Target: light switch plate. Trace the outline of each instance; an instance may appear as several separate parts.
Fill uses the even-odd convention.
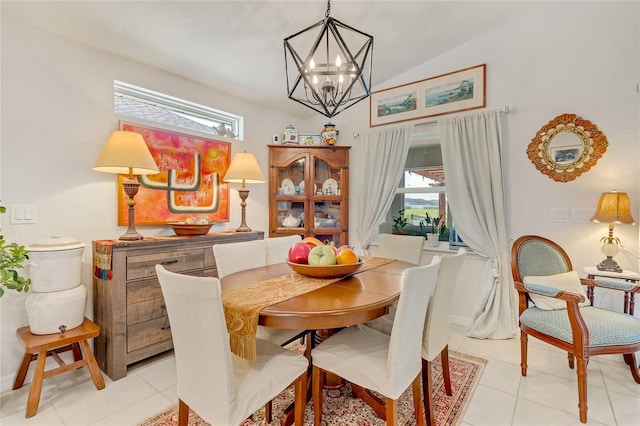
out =
[[[567,208],[552,208],[551,211],[551,222],[569,222],[569,209]]]
[[[37,223],[37,210],[35,205],[13,205],[10,209],[11,213],[10,216],[10,224],[33,224]]]

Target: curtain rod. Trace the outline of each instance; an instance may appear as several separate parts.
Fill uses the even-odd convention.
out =
[[[413,126],[416,127],[425,125],[436,124],[439,122],[436,120],[438,119],[419,123],[417,123]],[[503,113],[507,114],[511,111],[510,110],[509,106],[504,106],[503,108],[499,110],[494,110],[500,112],[498,113]],[[360,133],[354,132],[353,135],[353,139],[358,138],[360,137]]]
[[[436,119],[433,120],[425,122],[416,123],[414,127],[416,127],[426,125],[434,124],[438,123],[438,120]],[[501,109],[497,110],[493,110],[491,111],[496,111],[500,113],[503,113],[508,114],[510,111],[509,106],[505,106]]]

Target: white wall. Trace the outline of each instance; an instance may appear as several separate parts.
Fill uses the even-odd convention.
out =
[[[600,193],[614,189],[629,193],[636,225],[616,225],[615,232],[627,249],[615,257],[623,269],[638,271],[640,180],[640,102],[636,87],[640,80],[640,2],[545,2],[525,17],[491,30],[484,35],[375,87],[374,91],[442,74],[482,63],[487,63],[487,109],[500,109],[508,105],[506,145],[504,151],[508,230],[511,241],[525,234],[537,234],[551,239],[563,246],[571,258],[575,269],[584,277],[582,265],[594,265],[604,258],[600,251],[600,238],[607,234],[607,225],[592,223],[553,223],[549,214],[552,208],[580,208],[595,210]],[[541,174],[527,158],[526,147],[541,127],[561,113],[576,113],[596,124],[609,140],[608,149],[595,167],[572,182],[558,183]],[[354,139],[351,134],[371,131],[368,127],[369,102],[362,102],[333,119],[341,133],[339,143],[352,145],[350,175],[352,189],[360,183],[358,169],[366,166],[358,162],[362,138]],[[596,291],[596,304],[621,309],[622,294]],[[350,200],[350,239],[354,244],[358,198],[355,194]],[[469,318],[473,299],[467,306],[459,305],[453,316]],[[469,296],[474,294],[473,280],[466,282]]]
[[[245,142],[232,141],[232,153],[245,149],[256,154],[265,174],[267,173],[268,152],[266,144],[270,142],[272,134],[277,133],[293,120],[289,116],[259,107],[176,76],[14,23],[2,17],[2,58],[1,199],[3,205],[36,205],[38,223],[30,225],[10,225],[9,214],[2,215],[2,231],[7,240],[26,245],[55,234],[77,238],[87,245],[84,253],[83,282],[90,293],[86,313],[92,319],[91,241],[95,240],[117,238],[126,228],[116,226],[116,197],[119,190],[115,175],[95,172],[91,169],[112,130],[117,129],[117,118],[113,112],[113,80],[119,80],[245,116]],[[27,324],[23,293],[7,292],[0,300],[0,363],[1,389],[7,389],[21,359],[23,348],[15,338],[15,329]],[[267,184],[249,185],[250,193],[247,210],[247,224],[255,229],[266,230],[268,223],[268,207]],[[240,224],[240,202],[236,185],[232,184],[230,222],[214,225],[213,231],[234,228]],[[138,227],[139,232],[147,236],[172,233],[165,227]]]
[[[547,2],[526,17],[505,25],[374,88],[380,89],[433,76],[480,63],[487,63],[487,109],[509,107],[506,159],[507,205],[510,237],[531,233],[550,237],[565,247],[577,268],[597,263],[601,258],[598,239],[606,233],[606,225],[549,222],[550,208],[594,208],[600,193],[614,188],[629,192],[636,221],[639,217],[639,109],[636,87],[640,73],[640,14],[638,2]],[[233,150],[246,149],[256,154],[266,174],[268,153],[265,145],[290,122],[300,130],[320,130],[327,119],[322,116],[304,123],[209,89],[182,78],[17,25],[2,18],[2,108],[0,192],[3,205],[36,204],[38,211],[38,224],[11,226],[6,214],[1,217],[3,234],[11,241],[27,244],[54,234],[76,237],[90,246],[91,240],[118,237],[125,229],[116,227],[116,177],[90,170],[110,132],[118,126],[112,105],[113,79],[120,80],[245,116],[245,142],[234,143]],[[609,150],[592,170],[571,183],[557,183],[539,173],[527,159],[526,147],[539,128],[557,115],[573,111],[594,122],[609,137]],[[1,389],[8,387],[23,352],[15,337],[15,329],[27,323],[21,294],[7,293],[0,301],[0,364]],[[358,186],[359,150],[362,139],[354,139],[351,134],[369,132],[368,101],[364,101],[332,119],[341,132],[338,144],[351,145],[351,187]],[[252,185],[246,222],[255,229],[267,229],[267,185]],[[617,225],[616,232],[630,252],[616,258],[625,269],[637,270],[638,226]],[[233,190],[230,223],[214,229],[224,229],[239,225],[239,199]],[[90,250],[86,251],[83,277],[85,286],[91,291]],[[473,301],[470,297],[467,304],[456,305],[455,317],[468,319]],[[350,228],[356,230],[355,209],[359,199],[352,190]],[[468,279],[458,291],[458,295],[474,295],[473,281]],[[138,228],[145,236],[165,233],[165,228]],[[86,313],[91,318],[91,299]],[[374,61],[385,60],[374,55]]]

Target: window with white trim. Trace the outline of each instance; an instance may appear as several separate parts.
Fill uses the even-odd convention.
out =
[[[387,220],[380,232],[392,232],[393,218],[399,216],[401,210],[407,222],[404,232],[409,235],[419,235],[427,232],[426,223],[427,213],[430,218],[442,217],[442,222],[447,224],[448,229],[451,225],[451,219],[448,211],[444,169],[443,165],[437,124],[429,124],[416,127],[413,136],[403,175],[391,207],[387,214]],[[449,234],[447,230],[440,235],[440,241],[448,241]],[[419,226],[422,221],[423,227]]]
[[[240,116],[143,88],[119,81],[114,81],[114,112],[118,115],[125,117],[131,117],[172,126],[189,130],[193,130],[234,139],[243,140],[244,132],[244,118]]]

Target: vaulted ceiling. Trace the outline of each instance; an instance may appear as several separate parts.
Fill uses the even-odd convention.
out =
[[[182,76],[220,91],[277,109],[303,119],[311,118],[315,112],[288,99],[286,93],[283,39],[324,18],[327,2],[314,0],[280,1],[4,1],[0,3],[2,19],[16,20],[64,37]],[[530,10],[537,2],[508,1],[361,1],[335,0],[331,3],[331,16],[374,37],[372,89],[383,89],[380,85],[395,76],[466,42]]]

